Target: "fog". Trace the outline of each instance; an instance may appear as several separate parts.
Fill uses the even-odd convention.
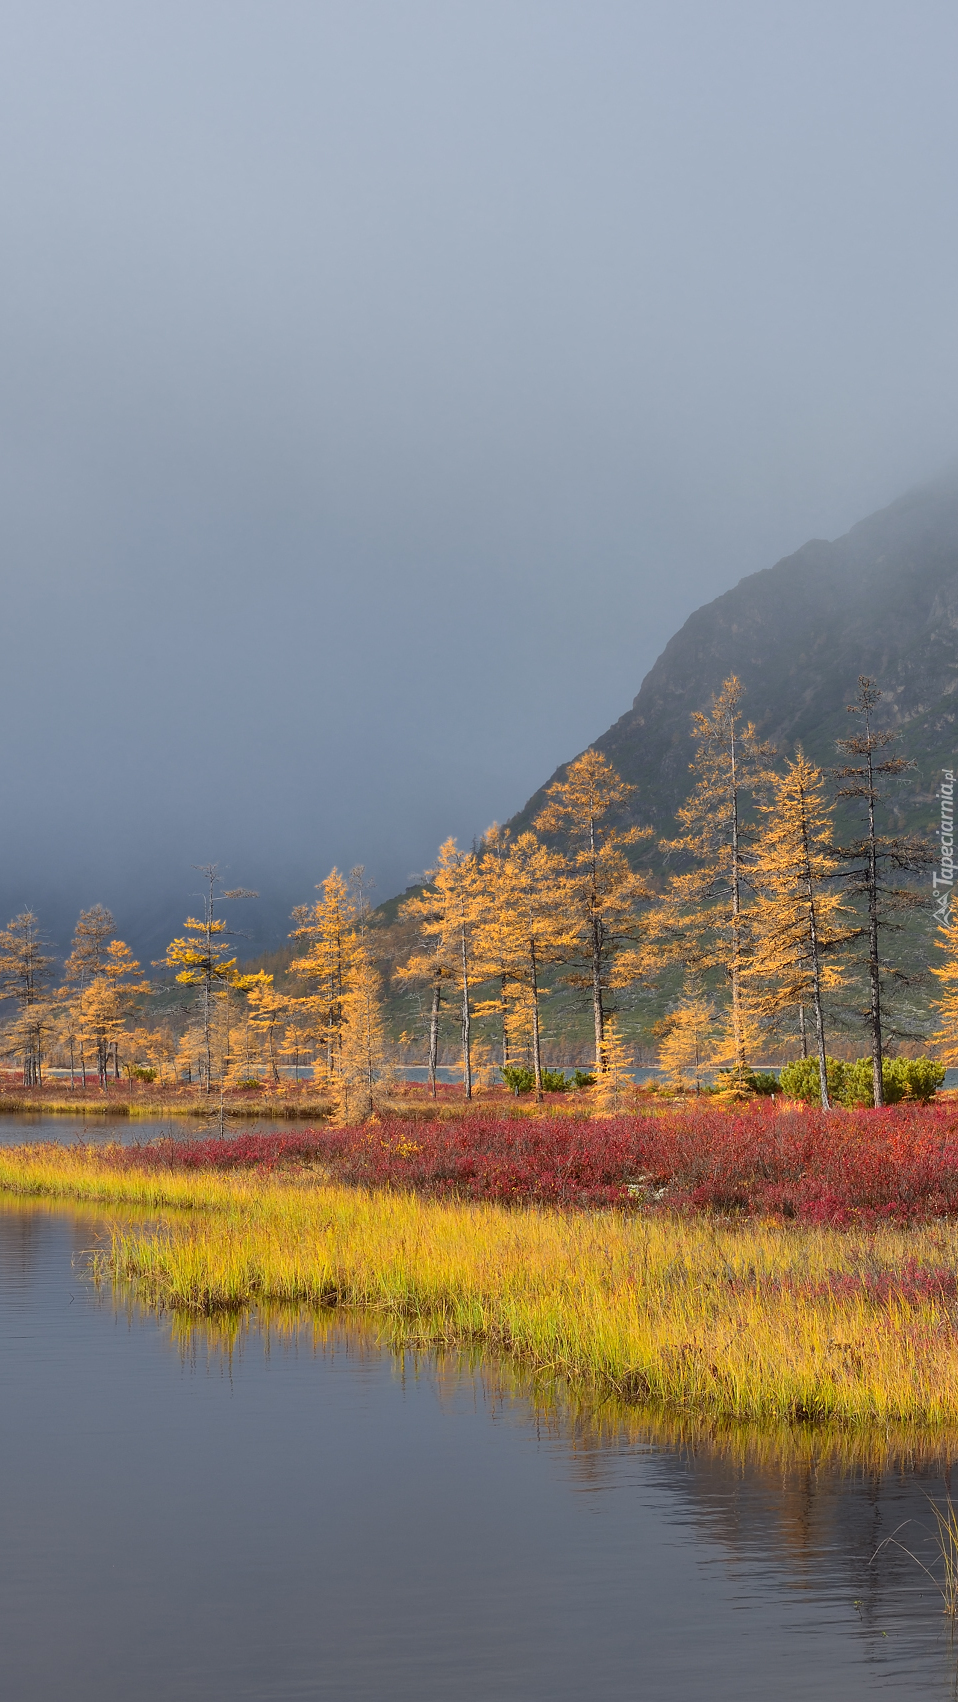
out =
[[[384,898],[425,867],[447,833],[465,841],[516,810],[551,771],[623,713],[669,635],[696,606],[815,536],[831,537],[958,456],[956,10],[946,3],[658,1],[187,0],[7,1],[0,18],[3,603],[1,909],[32,904],[62,947],[79,904],[109,903],[131,942],[147,950],[184,914],[198,863],[219,860],[229,880],[264,894],[242,917],[255,950],[281,939],[286,912],[336,863],[365,863]]]

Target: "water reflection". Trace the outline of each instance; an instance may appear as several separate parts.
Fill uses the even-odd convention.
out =
[[[564,1702],[595,1695],[617,1702],[739,1702],[739,1698],[943,1698],[954,1694],[955,1662],[948,1624],[930,1585],[902,1553],[877,1545],[906,1518],[927,1522],[926,1493],[941,1497],[958,1450],[958,1438],[934,1434],[742,1427],[596,1402],[503,1359],[414,1351],[377,1320],[276,1309],[211,1323],[146,1312],[131,1294],[89,1284],[82,1256],[108,1228],[95,1214],[42,1205],[0,1209],[0,1509],[0,1622],[7,1694],[28,1700],[64,1695],[86,1702],[300,1698],[401,1702]]]
[[[949,1684],[958,1696],[958,1649],[933,1579],[943,1578],[933,1505],[946,1508],[958,1446],[958,1433],[912,1427],[862,1429],[778,1424],[767,1427],[646,1409],[605,1397],[592,1403],[558,1379],[530,1373],[513,1361],[471,1351],[419,1352],[405,1345],[394,1327],[365,1317],[270,1306],[219,1319],[167,1318],[169,1340],[192,1370],[232,1364],[251,1350],[269,1357],[305,1352],[331,1363],[341,1357],[355,1364],[372,1364],[388,1351],[397,1380],[425,1384],[451,1418],[466,1399],[492,1423],[533,1426],[538,1441],[563,1463],[571,1489],[588,1494],[614,1493],[636,1456],[672,1497],[674,1522],[701,1547],[717,1545],[724,1563],[745,1575],[764,1574],[768,1587],[806,1594],[814,1607],[852,1609],[869,1645],[893,1635],[917,1648],[913,1635],[922,1624],[943,1647]],[[870,1657],[887,1666],[889,1654],[878,1646]]]

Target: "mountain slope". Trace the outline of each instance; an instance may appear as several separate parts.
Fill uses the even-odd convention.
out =
[[[845,705],[853,699],[859,674],[872,675],[886,695],[879,715],[903,730],[901,752],[916,759],[919,769],[901,789],[901,820],[925,831],[933,826],[933,799],[941,767],[952,764],[958,713],[958,479],[947,479],[908,494],[834,541],[813,540],[773,567],[745,578],[733,589],[692,614],[650,670],[630,710],[593,743],[637,789],[631,814],[663,834],[671,831],[675,810],[689,790],[691,712],[706,705],[728,675],[737,673],[747,690],[744,711],[784,754],[800,744],[823,765],[835,762],[835,740],[850,731]],[[514,828],[527,825],[542,804],[543,786],[513,821]]]

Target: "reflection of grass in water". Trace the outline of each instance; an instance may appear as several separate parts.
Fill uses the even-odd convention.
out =
[[[253,1344],[269,1353],[295,1349],[326,1356],[347,1355],[360,1364],[390,1353],[398,1375],[428,1378],[449,1399],[464,1386],[479,1388],[490,1409],[518,1409],[541,1430],[572,1448],[592,1451],[657,1448],[724,1463],[737,1471],[771,1475],[819,1473],[876,1477],[891,1472],[942,1472],[958,1455],[958,1429],[910,1424],[859,1425],[773,1421],[759,1422],[698,1413],[626,1400],[473,1343],[460,1347],[411,1343],[399,1317],[334,1307],[308,1308],[294,1304],[266,1304],[199,1317],[193,1311],[167,1313],[170,1340],[190,1363],[232,1361]],[[137,1305],[138,1286],[121,1280],[113,1286],[122,1304]]]
[[[934,1426],[958,1426],[958,1228],[950,1225],[908,1230],[842,1231],[751,1222],[736,1226],[713,1221],[430,1202],[413,1196],[269,1178],[129,1170],[97,1149],[21,1149],[0,1152],[0,1188],[163,1215],[161,1226],[118,1226],[101,1272],[130,1279],[144,1302],[201,1315],[270,1304],[363,1308],[409,1349],[463,1349],[509,1356],[544,1387],[563,1385],[592,1411],[620,1415],[629,1404],[684,1415],[682,1424],[753,1419],[765,1426],[840,1421],[850,1427],[911,1425],[918,1440]],[[901,1295],[892,1279],[910,1270]]]

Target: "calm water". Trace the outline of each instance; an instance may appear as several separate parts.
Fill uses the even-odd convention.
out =
[[[329,1320],[287,1331],[253,1324],[231,1341],[144,1313],[89,1284],[82,1258],[104,1226],[82,1213],[0,1206],[1,1694],[13,1702],[283,1702],[313,1698],[328,1702],[698,1702],[953,1697],[956,1660],[939,1604],[911,1563],[890,1549],[869,1569],[878,1540],[925,1506],[922,1489],[940,1487],[940,1474],[799,1468],[742,1458],[717,1444],[675,1445],[639,1428],[606,1436],[502,1391],[502,1373],[394,1356],[363,1327]]]

